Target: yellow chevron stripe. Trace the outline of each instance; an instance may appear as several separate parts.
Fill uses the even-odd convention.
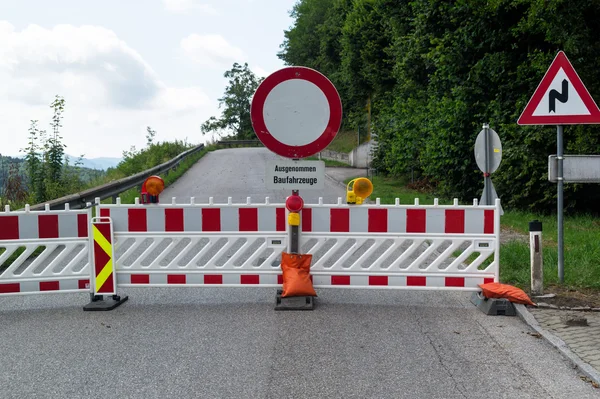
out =
[[[106,253],[109,257],[108,261],[101,271],[96,277],[96,292],[100,291],[100,290],[104,284],[113,273],[112,250],[112,246],[104,236],[97,228],[96,226],[93,226],[93,235],[94,239],[99,245]]]
[[[111,245],[101,232],[98,230],[96,226],[93,226],[93,235],[94,239],[106,253],[112,260],[112,249]]]
[[[107,263],[99,274],[96,278],[96,292],[100,291],[100,290],[104,284],[108,279],[108,278],[112,276],[113,266],[112,259],[107,262]]]

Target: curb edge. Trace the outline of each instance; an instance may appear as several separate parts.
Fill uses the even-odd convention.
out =
[[[548,342],[553,346],[567,359],[587,377],[600,386],[600,373],[597,371],[590,365],[582,360],[581,358],[568,348],[567,344],[560,338],[542,328],[532,314],[527,309],[524,304],[514,304],[518,316],[522,320],[530,327],[538,333]]]

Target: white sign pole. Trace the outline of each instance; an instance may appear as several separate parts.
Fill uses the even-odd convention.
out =
[[[563,225],[563,187],[564,183],[563,178],[563,125],[558,125],[557,128],[557,203],[558,241],[558,275],[560,284],[564,282],[564,241],[563,236],[564,232]]]

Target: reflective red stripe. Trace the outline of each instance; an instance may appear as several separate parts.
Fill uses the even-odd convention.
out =
[[[186,275],[167,275],[167,284],[186,284]]]
[[[388,284],[388,276],[369,276],[369,285],[378,286],[387,286]]]
[[[223,282],[223,276],[221,275],[204,275],[204,284],[222,284]]]
[[[59,281],[45,281],[39,283],[39,287],[40,291],[56,291],[60,290],[60,288]]]
[[[128,210],[128,227],[130,232],[147,232],[147,214],[146,209],[142,208],[132,208]]]
[[[88,279],[84,279],[86,280],[79,280],[78,283],[78,288],[81,289],[89,289],[90,280]]]
[[[18,216],[0,216],[0,240],[6,240],[19,239],[19,221]]]
[[[45,238],[59,238],[59,232],[58,215],[38,215],[38,233],[40,239]]]
[[[78,232],[78,237],[82,238],[87,237],[88,237],[88,215],[86,214],[78,214],[77,216]]]
[[[465,210],[455,210],[449,209],[445,211],[445,233],[465,233]]]
[[[240,282],[242,284],[259,284],[260,282],[260,276],[258,275],[241,275]]]
[[[311,232],[312,230],[312,209],[308,208],[303,208],[301,212],[301,219],[302,231],[305,232]]]
[[[337,275],[335,276],[331,276],[331,284],[334,285],[350,285],[350,276],[341,276]]]
[[[446,277],[445,280],[445,286],[448,287],[464,287],[465,285],[465,278],[463,277]]]
[[[426,286],[426,277],[424,276],[407,276],[407,286]]]
[[[285,209],[286,208],[276,208],[276,231],[284,231],[286,230]]]
[[[20,292],[20,283],[8,283],[6,284],[0,284],[0,294],[5,293],[16,293]]]
[[[258,231],[258,208],[239,208],[239,231]]]
[[[350,226],[349,213],[349,209],[338,209],[332,208],[330,214],[330,232],[349,232]]]
[[[388,228],[388,213],[387,209],[368,209],[368,232],[387,232]]]
[[[406,233],[426,233],[426,209],[407,209],[406,213],[407,217],[406,226]]]
[[[494,210],[485,210],[484,213],[484,234],[494,234]]]
[[[182,208],[176,208],[172,209],[165,209],[165,231],[184,231],[184,212]]]
[[[221,231],[220,212],[220,208],[202,208],[202,231]]]
[[[132,274],[130,278],[131,284],[149,284],[150,282],[149,275],[147,274]]]

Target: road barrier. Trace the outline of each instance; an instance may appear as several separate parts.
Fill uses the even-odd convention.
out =
[[[249,286],[278,287],[282,286],[281,254],[287,248],[288,236],[286,223],[288,212],[283,204],[271,204],[267,197],[264,203],[235,203],[215,204],[210,198],[208,203],[196,204],[193,197],[189,204],[166,203],[154,204],[101,204],[98,199],[95,206],[97,218],[92,219],[89,210],[40,211],[6,212],[0,215],[0,277],[0,293],[49,292],[89,292],[93,299],[105,294],[114,295],[124,287],[202,286],[245,287]],[[412,205],[381,205],[378,198],[375,204],[347,205],[339,198],[337,204],[305,204],[301,212],[300,239],[301,253],[312,254],[311,274],[315,288],[353,288],[481,291],[478,285],[499,280],[500,200],[493,206],[459,205],[456,199],[453,205],[419,205],[418,200]],[[57,257],[32,256],[34,251],[43,245],[50,256],[61,246],[65,248]],[[19,247],[26,249],[9,267],[3,266]],[[113,276],[115,283],[108,292],[98,288]],[[68,255],[76,246],[80,249],[75,255]]]
[[[44,211],[31,211],[27,205],[25,211],[11,212],[8,206],[0,215],[0,294],[31,294],[61,292],[90,292],[91,288],[90,284],[89,237],[88,229],[92,210],[71,210],[67,205],[63,211],[51,211],[48,205]]]

